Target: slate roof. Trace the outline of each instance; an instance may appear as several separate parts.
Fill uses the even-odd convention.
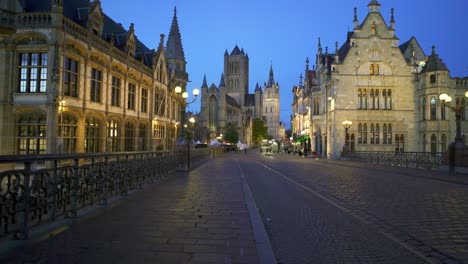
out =
[[[89,9],[92,3],[88,0],[64,0],[64,6],[63,8],[64,16],[84,27],[87,27]],[[121,24],[116,22],[103,12],[103,27],[102,38],[108,42],[113,34],[114,36],[114,46],[124,52],[128,32]],[[52,1],[48,0],[24,0],[19,2],[21,3],[25,12],[51,12],[52,8]],[[135,35],[136,49],[136,59],[141,60],[148,66],[151,66],[153,54],[152,50],[142,43]]]
[[[226,94],[225,96],[226,100],[226,104],[228,104],[232,106],[240,109],[241,108],[237,101],[232,97]]]
[[[449,70],[443,61],[439,57],[435,52],[435,46],[432,46],[432,52],[427,61],[425,65],[421,71],[421,73],[431,72],[436,71],[449,71]]]

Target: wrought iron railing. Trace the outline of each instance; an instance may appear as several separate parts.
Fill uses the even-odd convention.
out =
[[[67,217],[76,217],[78,210],[95,205],[106,205],[109,198],[121,195],[126,195],[129,190],[140,188],[145,184],[154,182],[170,175],[176,170],[177,162],[173,152],[130,152],[125,153],[101,154],[80,154],[21,156],[0,156],[0,163],[9,163],[20,168],[0,171],[0,239],[9,236],[15,239],[27,239],[32,228]]]
[[[364,162],[378,164],[400,167],[422,168],[427,169],[434,169],[438,167],[444,163],[444,158],[445,152],[430,153],[426,152],[408,152],[374,151],[355,151],[347,153],[346,157],[351,160]]]

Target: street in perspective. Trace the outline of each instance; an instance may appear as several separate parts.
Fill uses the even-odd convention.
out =
[[[0,0],[0,264],[86,264],[90,263],[223,264],[279,264],[392,263],[468,264],[468,55],[466,43],[467,0],[440,1],[344,0],[338,1],[198,0]]]

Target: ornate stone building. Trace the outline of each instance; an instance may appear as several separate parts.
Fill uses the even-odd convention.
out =
[[[0,94],[1,101],[0,132],[0,154],[26,154],[135,151],[140,150],[165,150],[174,148],[180,118],[178,111],[180,99],[172,90],[177,84],[185,89],[188,78],[185,68],[185,61],[175,10],[169,37],[165,48],[163,33],[155,51],[147,47],[136,38],[137,27],[132,24],[126,29],[103,12],[100,1],[76,0],[7,0],[0,3]]]
[[[438,56],[433,46],[430,56],[426,56],[415,37],[402,44],[396,34],[394,13],[392,8],[390,23],[386,23],[380,11],[380,5],[376,0],[372,0],[368,5],[368,12],[363,22],[359,23],[356,8],[354,12],[354,30],[347,33],[346,42],[339,47],[337,42],[334,53],[329,53],[327,47],[324,52],[319,38],[315,64],[316,68],[310,71],[307,59],[304,86],[296,86],[293,108],[302,119],[307,112],[307,120],[303,122],[297,117],[293,117],[293,132],[298,134],[305,130],[312,140],[312,150],[323,156],[338,158],[347,142],[351,150],[360,151],[385,151],[408,152],[418,151],[431,152],[442,152],[447,150],[448,143],[452,142],[456,132],[455,115],[439,101],[439,94],[446,93],[453,97],[454,105],[466,107],[467,101],[465,94],[468,90],[468,78],[451,78],[447,67]],[[468,134],[467,107],[461,114],[461,130],[464,135]],[[346,137],[343,121],[353,121]],[[308,130],[304,129],[305,122],[309,122]]]
[[[265,83],[263,89],[257,84],[253,94],[249,94],[249,58],[247,54],[236,45],[230,54],[226,51],[224,55],[224,72],[221,76],[219,85],[212,84],[208,87],[205,75],[201,89],[201,110],[200,114],[201,118],[202,126],[206,128],[209,135],[206,139],[211,138],[224,134],[228,126],[234,126],[239,133],[239,137],[242,142],[252,146],[252,132],[253,120],[256,118],[261,118],[267,123],[268,133],[273,138],[278,139],[283,137],[284,128],[281,130],[282,125],[279,120],[280,107],[279,104],[279,85],[274,80],[273,68],[270,66],[269,81]]]

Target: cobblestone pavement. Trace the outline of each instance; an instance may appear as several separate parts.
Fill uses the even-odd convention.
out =
[[[193,263],[219,263],[223,264],[246,263],[259,263],[259,257],[247,207],[245,200],[242,181],[239,171],[239,165],[232,163],[230,159],[218,158],[202,164],[188,175],[179,173],[161,183],[130,195],[111,208],[107,208],[93,216],[74,224],[67,230],[49,239],[36,243],[31,242],[0,263],[164,263],[172,264]]]
[[[289,264],[294,263],[468,263],[468,181],[467,176],[449,177],[445,173],[420,170],[368,165],[346,161],[317,160],[289,155],[268,156],[252,155],[247,159],[240,157],[242,167],[271,238],[271,242],[279,263]]]

